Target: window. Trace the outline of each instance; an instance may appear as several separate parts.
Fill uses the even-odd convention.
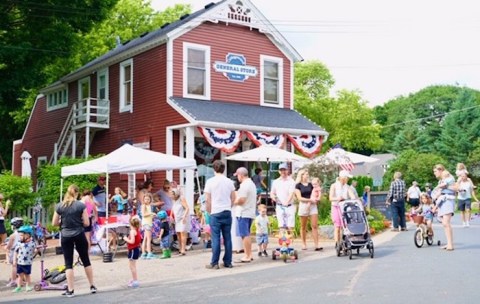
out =
[[[125,61],[120,64],[120,107],[119,111],[122,112],[132,111],[133,99],[133,63],[132,59],[128,59],[130,60]]]
[[[47,111],[66,107],[68,103],[68,92],[66,88],[59,90],[47,94]]]
[[[106,69],[99,71],[97,75],[97,98],[100,100],[108,100],[109,96],[108,91],[108,71],[109,70]]]
[[[183,78],[184,96],[189,97],[205,99],[210,99],[210,48],[206,46],[186,43],[184,45],[184,61]]]
[[[47,156],[39,156],[37,159],[37,173],[40,168],[48,163]],[[36,188],[37,190],[43,187],[44,185],[44,181],[40,181],[40,179],[37,179],[37,183]]]
[[[274,106],[283,107],[283,62],[281,58],[270,57],[266,56],[261,56],[261,61],[262,65],[261,72],[261,103],[264,105],[270,105]]]

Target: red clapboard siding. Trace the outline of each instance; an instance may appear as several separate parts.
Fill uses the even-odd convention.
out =
[[[261,100],[260,85],[260,55],[265,55],[274,57],[283,58],[283,63],[284,81],[283,85],[284,101],[284,107],[290,108],[290,74],[291,61],[274,45],[268,37],[256,30],[251,30],[247,27],[235,25],[205,23],[178,38],[174,42],[174,86],[173,88],[174,96],[183,96],[183,42],[194,43],[209,46],[211,47],[211,99],[259,105]],[[212,64],[216,61],[225,61],[225,56],[229,53],[243,54],[246,58],[247,64],[257,67],[258,73],[257,77],[251,77],[244,82],[238,82],[230,81],[221,73],[215,72]]]

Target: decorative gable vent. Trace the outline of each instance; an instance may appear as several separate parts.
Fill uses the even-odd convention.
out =
[[[236,1],[235,5],[231,4],[228,5],[230,10],[227,15],[228,19],[235,21],[238,21],[247,23],[251,23],[251,18],[250,14],[251,10],[249,8],[245,7],[242,1]]]

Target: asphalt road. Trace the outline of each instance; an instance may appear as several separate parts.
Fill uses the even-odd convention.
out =
[[[404,232],[385,232],[393,237],[375,247],[375,257],[371,260],[367,250],[361,250],[360,255],[350,260],[346,256],[336,257],[331,250],[320,258],[285,264],[281,261],[269,261],[277,266],[265,269],[237,272],[235,268],[227,270],[207,270],[201,269],[197,271],[229,271],[226,275],[209,277],[208,274],[201,279],[170,282],[163,281],[134,290],[120,289],[100,292],[96,295],[80,295],[70,299],[55,296],[29,301],[36,303],[85,303],[93,301],[97,303],[268,303],[416,303],[420,302],[435,303],[476,303],[479,283],[478,267],[477,262],[480,255],[480,218],[475,219],[469,228],[464,228],[459,225],[459,216],[454,216],[454,229],[455,251],[447,252],[436,245],[417,248],[413,241],[414,228]],[[436,223],[435,228],[435,238],[444,241],[443,229]]]

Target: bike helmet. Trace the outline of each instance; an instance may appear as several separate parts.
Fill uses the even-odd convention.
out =
[[[19,234],[20,233],[26,233],[31,235],[32,237],[33,233],[33,230],[31,226],[29,225],[24,225],[22,226],[18,229]]]
[[[21,228],[19,227],[23,226],[23,219],[19,217],[15,217],[13,218],[12,218],[10,222],[11,226],[15,228],[16,229]]]
[[[162,210],[158,212],[157,215],[160,219],[165,219],[167,218],[167,214],[166,211]]]
[[[432,187],[431,183],[427,183],[426,182],[425,187],[431,188]]]

